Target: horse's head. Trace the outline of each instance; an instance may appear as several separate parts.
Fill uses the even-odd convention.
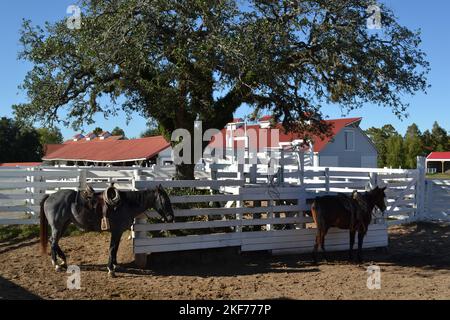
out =
[[[377,206],[382,212],[386,211],[387,207],[386,208],[386,203],[385,199],[386,197],[385,193],[386,187],[382,188],[379,188],[378,186],[373,190],[371,192],[373,201],[374,201],[375,206]]]
[[[174,215],[173,210],[170,199],[167,193],[161,185],[159,185],[155,190],[155,199],[154,208],[163,219],[168,222],[173,222],[174,220]]]

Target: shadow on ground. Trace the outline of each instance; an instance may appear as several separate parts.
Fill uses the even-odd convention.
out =
[[[5,279],[2,277],[0,277],[0,300],[40,300],[42,299],[38,296],[19,286],[10,281]]]
[[[331,252],[327,254],[327,261],[321,260],[318,266],[312,262],[311,254],[305,254],[282,256],[272,256],[267,252],[246,253],[239,255],[237,248],[227,248],[223,249],[202,250],[185,252],[161,253],[151,255],[147,264],[147,270],[138,270],[133,263],[124,266],[127,273],[142,274],[198,276],[225,276],[248,275],[257,273],[318,272],[321,264],[334,265],[357,264],[348,260],[348,252]],[[390,229],[389,248],[370,250],[364,250],[364,261],[361,265],[377,264],[382,265],[391,265],[422,268],[426,270],[450,270],[450,224],[415,223],[398,228],[394,227]]]

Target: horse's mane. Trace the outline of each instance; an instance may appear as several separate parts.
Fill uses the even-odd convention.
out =
[[[119,192],[121,200],[120,201],[127,204],[135,206],[147,206],[149,205],[151,200],[154,199],[154,191],[150,190],[142,190],[140,191],[121,191]]]

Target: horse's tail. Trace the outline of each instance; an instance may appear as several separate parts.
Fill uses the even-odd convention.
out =
[[[324,230],[325,228],[321,206],[319,199],[316,199],[311,206],[311,210],[312,216],[318,230]]]
[[[44,210],[44,205],[46,200],[48,199],[49,195],[45,195],[42,200],[40,204],[40,244],[41,252],[42,256],[47,254],[48,239],[48,223]]]

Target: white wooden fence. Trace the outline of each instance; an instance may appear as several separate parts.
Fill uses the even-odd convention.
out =
[[[186,250],[232,246],[244,251],[271,250],[276,253],[291,251],[301,252],[310,251],[314,240],[315,229],[310,218],[303,214],[309,210],[309,200],[327,193],[362,191],[378,186],[387,186],[388,209],[385,217],[379,214],[370,227],[364,247],[387,247],[387,225],[418,220],[424,207],[424,170],[422,164],[416,170],[349,168],[330,168],[304,167],[302,171],[298,165],[280,162],[275,169],[266,164],[246,165],[223,164],[210,166],[206,170],[196,172],[196,181],[172,181],[174,167],[136,168],[57,168],[53,167],[0,169],[0,224],[13,224],[36,223],[39,211],[38,205],[44,194],[67,188],[73,189],[84,188],[88,183],[98,190],[106,188],[113,181],[117,187],[124,190],[137,190],[162,184],[176,194],[176,190],[182,188],[196,188],[205,192],[201,195],[172,195],[171,200],[175,208],[176,222],[171,224],[159,223],[157,219],[150,223],[145,219],[138,219],[133,228],[136,261],[143,263],[146,255],[153,252]],[[332,230],[327,238],[327,247],[329,251],[348,249],[348,231]],[[15,211],[27,215],[28,219],[14,218]]]

